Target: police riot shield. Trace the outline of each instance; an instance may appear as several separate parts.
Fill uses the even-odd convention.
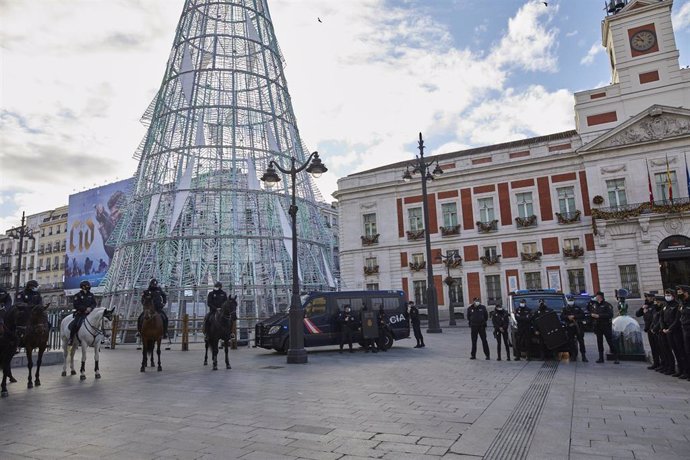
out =
[[[365,339],[374,339],[378,338],[378,328],[376,314],[374,311],[362,311],[362,337]]]
[[[535,321],[535,325],[542,336],[545,346],[550,350],[554,350],[568,343],[568,340],[565,328],[560,321],[557,314],[552,311],[539,316]]]

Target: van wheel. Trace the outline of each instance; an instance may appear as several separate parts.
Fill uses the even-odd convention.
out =
[[[283,342],[281,346],[275,350],[280,354],[287,354],[289,345],[288,344],[288,338],[290,337],[286,337]]]
[[[387,332],[384,337],[384,341],[383,341],[382,345],[386,351],[387,350],[389,349],[393,346],[394,340],[394,339],[393,335],[389,332]]]

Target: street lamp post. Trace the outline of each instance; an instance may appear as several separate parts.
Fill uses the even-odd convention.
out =
[[[289,175],[291,179],[291,205],[288,211],[291,217],[292,235],[292,292],[289,316],[289,347],[287,355],[287,363],[292,364],[308,363],[307,353],[304,347],[303,310],[301,305],[298,272],[297,218],[296,191],[296,175],[306,169],[315,179],[328,170],[321,161],[317,152],[313,152],[302,165],[297,166],[295,157],[291,157],[291,165],[290,169],[284,169],[272,159],[261,179],[269,188],[281,180],[280,176],[276,173],[276,169],[285,174]]]
[[[454,251],[446,255],[441,254],[437,259],[440,260],[446,265],[447,271],[447,276],[444,281],[447,286],[451,289],[456,282],[450,275],[450,269],[458,266],[461,259],[458,253]],[[456,326],[456,323],[454,315],[454,306],[449,294],[449,326]]]
[[[7,234],[10,238],[19,240],[18,244],[17,269],[17,273],[15,279],[15,284],[14,288],[15,292],[15,301],[19,292],[20,274],[22,266],[21,262],[23,254],[23,244],[25,237],[29,240],[35,240],[33,232],[25,223],[25,212],[22,213],[21,225],[8,230]]]
[[[427,289],[428,333],[441,333],[442,331],[439,322],[438,307],[433,279],[433,270],[431,256],[430,230],[429,219],[427,189],[427,180],[434,180],[434,177],[443,173],[436,160],[426,163],[424,159],[424,142],[420,131],[418,146],[420,154],[410,163],[403,175],[404,182],[410,182],[413,174],[419,173],[421,176],[422,187],[424,230],[425,240],[427,279]],[[433,172],[429,172],[429,168],[435,163],[436,165]],[[411,173],[409,166],[413,168]]]

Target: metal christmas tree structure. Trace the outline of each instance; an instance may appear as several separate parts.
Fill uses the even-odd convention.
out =
[[[139,310],[139,295],[155,277],[167,292],[171,313],[190,311],[190,302],[199,312],[214,281],[221,281],[228,292],[241,296],[240,313],[252,316],[284,310],[290,302],[292,271],[291,232],[288,213],[290,202],[290,177],[283,177],[278,188],[269,189],[257,179],[272,160],[288,168],[292,157],[303,162],[309,155],[300,138],[283,69],[283,61],[265,0],[186,0],[161,86],[141,121],[149,128],[134,157],[140,161],[127,207],[110,241],[117,247],[104,286],[109,305],[119,305],[130,316]],[[330,266],[330,238],[317,203],[323,200],[306,172],[299,173],[296,181],[299,278],[303,291],[335,288]]]

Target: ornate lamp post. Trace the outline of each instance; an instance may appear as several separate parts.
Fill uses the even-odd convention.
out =
[[[458,253],[454,251],[449,254],[445,255],[441,254],[437,259],[443,261],[446,266],[447,270],[447,276],[444,282],[449,286],[449,291],[456,282],[450,275],[451,268],[457,267],[459,262],[461,262],[461,258]],[[449,295],[449,326],[456,326],[456,323],[454,315],[454,306]]]
[[[291,180],[291,205],[289,211],[291,217],[292,235],[292,289],[291,304],[289,314],[289,347],[287,355],[287,363],[294,364],[306,363],[308,359],[304,344],[303,308],[301,304],[298,273],[297,230],[296,221],[297,217],[296,192],[296,175],[306,169],[315,179],[328,170],[321,161],[317,152],[313,152],[302,165],[296,165],[296,159],[291,157],[291,169],[284,169],[272,159],[261,179],[269,188],[281,180],[280,176],[276,173],[276,169],[281,172],[290,176]]]
[[[25,225],[25,212],[22,213],[21,225],[8,230],[7,234],[10,238],[19,240],[18,244],[17,269],[17,273],[15,279],[15,284],[14,288],[15,292],[15,301],[19,291],[20,274],[21,270],[21,264],[23,253],[23,243],[25,238],[29,240],[35,240],[33,233],[33,230],[29,229],[27,225]]]
[[[443,175],[443,171],[439,166],[436,160],[426,163],[424,159],[424,142],[420,131],[418,147],[420,154],[408,166],[402,177],[405,182],[411,182],[413,174],[421,174],[423,205],[423,211],[425,242],[426,253],[425,258],[427,262],[427,289],[428,333],[441,333],[442,329],[440,328],[435,288],[433,280],[433,270],[431,256],[431,248],[429,228],[429,217],[427,199],[427,180],[434,180],[434,176]],[[429,168],[435,163],[434,171],[429,172]],[[412,166],[412,172],[409,171]]]

